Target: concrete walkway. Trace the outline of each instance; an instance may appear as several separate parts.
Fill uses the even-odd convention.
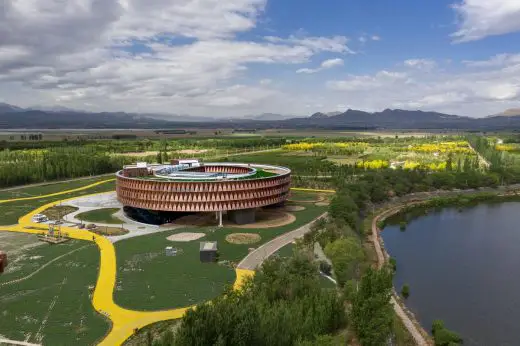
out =
[[[291,243],[296,239],[300,238],[311,230],[311,226],[318,220],[327,216],[326,212],[309,223],[293,231],[283,234],[264,244],[250,253],[238,264],[237,268],[249,270],[254,270],[261,265],[264,261],[281,248]]]
[[[74,224],[89,223],[76,218],[77,215],[86,212],[103,208],[121,208],[121,209],[113,215],[123,221],[119,224],[110,224],[97,222],[93,223],[102,227],[122,227],[130,232],[126,234],[117,236],[106,236],[113,243],[121,240],[170,230],[182,227],[172,225],[165,227],[140,223],[129,218],[122,212],[122,207],[123,207],[117,199],[116,193],[114,191],[91,196],[85,196],[66,201],[62,205],[72,206],[78,208],[78,210],[63,217],[66,221]]]

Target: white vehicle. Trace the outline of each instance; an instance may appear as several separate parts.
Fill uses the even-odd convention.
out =
[[[42,214],[37,214],[32,217],[32,221],[36,223],[40,223],[47,222],[49,220],[48,217]]]

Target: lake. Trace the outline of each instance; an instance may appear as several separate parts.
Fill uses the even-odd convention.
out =
[[[409,284],[411,293],[406,302],[407,307],[413,312],[426,330],[430,331],[433,320],[444,319],[446,327],[456,332],[464,338],[464,345],[520,345],[520,202],[506,202],[494,204],[483,204],[458,211],[455,207],[427,214],[411,221],[404,232],[400,231],[399,226],[388,225],[381,234],[388,253],[397,260],[397,270],[394,281],[397,293],[405,283]]]

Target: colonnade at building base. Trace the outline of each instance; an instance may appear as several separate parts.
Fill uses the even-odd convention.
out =
[[[127,216],[133,220],[138,222],[155,225],[161,225],[174,222],[181,217],[189,215],[199,214],[195,212],[179,212],[157,211],[124,206],[124,211]],[[251,209],[246,209],[226,211],[219,211],[215,212],[215,224],[223,228],[223,220],[226,219],[231,222],[238,225],[251,224],[256,223],[256,208],[249,208]],[[266,208],[274,207],[272,206],[267,206]]]

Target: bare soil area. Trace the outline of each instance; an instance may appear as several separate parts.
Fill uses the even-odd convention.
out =
[[[208,150],[206,149],[198,149],[200,150],[192,149],[186,149],[182,150],[176,151],[177,153],[184,154],[199,154],[208,152]]]
[[[248,229],[252,229],[271,228],[284,226],[293,223],[297,218],[292,214],[284,211],[280,209],[268,209],[264,210],[257,211],[256,216],[256,222],[252,224],[238,225],[231,223],[225,225],[234,228]]]
[[[262,237],[258,234],[254,233],[231,233],[233,234],[228,234],[225,238],[227,242],[234,244],[252,244],[260,241]]]
[[[327,201],[323,201],[325,202],[318,202],[314,204],[317,206],[328,206],[330,203]]]
[[[296,205],[288,205],[284,207],[284,210],[289,212],[293,212],[302,211],[306,209],[305,207]]]
[[[184,232],[180,233],[179,233],[168,236],[166,239],[170,241],[179,242],[187,242],[196,240],[201,238],[205,236],[205,233]]]

